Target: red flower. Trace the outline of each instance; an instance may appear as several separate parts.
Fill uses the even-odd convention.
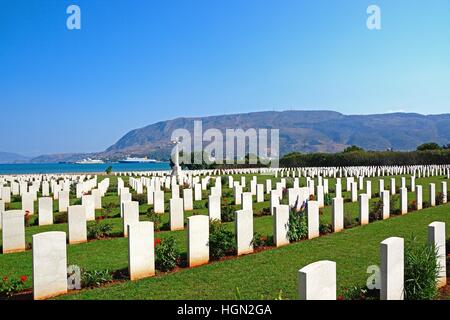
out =
[[[161,243],[161,239],[157,238],[154,242],[154,246],[156,247],[156,245]]]
[[[337,300],[344,300],[344,297],[341,295],[340,294],[337,298]]]
[[[6,276],[4,276],[3,279],[4,282],[8,281],[8,277]]]
[[[21,282],[25,282],[27,279],[28,278],[24,275],[23,274],[20,278]]]

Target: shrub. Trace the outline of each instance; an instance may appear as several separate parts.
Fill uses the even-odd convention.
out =
[[[416,238],[412,237],[406,244],[405,249],[405,272],[404,276],[405,288],[405,299],[410,300],[430,300],[435,299],[438,293],[437,284],[439,270],[439,266],[437,262],[437,252],[435,247],[427,244],[418,243]]]
[[[259,233],[255,233],[252,240],[252,244],[254,248],[255,249],[272,246],[274,245],[273,238],[272,236],[262,235]]]
[[[100,220],[97,220],[95,223],[88,225],[87,230],[87,234],[89,239],[102,239],[107,237],[110,236],[111,232],[113,228],[112,224],[108,222]]]
[[[356,226],[356,222],[354,218],[351,215],[347,214],[348,215],[344,215],[344,228],[351,228]]]
[[[228,184],[228,177],[226,176],[222,176],[221,179],[221,184],[224,185]]]
[[[223,206],[221,210],[221,220],[224,222],[230,222],[235,220],[235,213],[234,209],[230,206]]]
[[[412,212],[417,210],[417,203],[418,202],[414,201],[412,203],[408,205],[408,212]]]
[[[380,200],[372,204],[372,206],[371,210],[369,214],[369,220],[370,222],[383,219],[383,209],[384,205],[382,200]]]
[[[62,212],[64,213],[58,213],[54,214],[54,223],[56,224],[63,223],[67,223],[68,221],[68,213],[66,212]]]
[[[141,205],[147,204],[148,199],[147,198],[147,194],[132,194],[132,201],[136,201],[140,203],[138,204]]]
[[[146,214],[150,221],[154,223],[154,226],[155,230],[159,231],[162,225],[162,218],[163,214],[155,213],[154,209],[153,208],[149,208],[147,211],[147,214]]]
[[[256,214],[253,214],[257,217],[259,217],[271,215],[271,213],[270,208],[266,207],[267,208],[264,208],[254,213]]]
[[[332,205],[332,196],[329,194],[325,194],[324,197],[324,204],[325,206],[329,206]]]
[[[321,223],[320,222],[319,228],[319,232],[322,236],[323,235],[327,234],[332,233],[332,226],[331,224]]]
[[[81,279],[82,287],[95,287],[100,286],[105,283],[111,282],[113,279],[112,275],[109,270],[105,269],[103,270],[81,270]]]
[[[300,241],[298,240],[306,239],[308,234],[308,227],[307,216],[304,211],[296,212],[295,207],[291,208],[289,217],[288,228],[288,237],[290,242]]]
[[[444,204],[444,194],[441,192],[439,192],[436,197],[436,205],[440,205]]]
[[[7,299],[11,298],[13,295],[23,290],[24,288],[24,284],[27,279],[27,277],[23,275],[18,279],[9,279],[9,278],[5,276],[0,283],[0,298]]]
[[[294,180],[292,178],[288,178],[286,181],[286,188],[288,189],[293,188],[294,184]]]
[[[155,241],[155,257],[156,255],[155,264],[157,269],[164,272],[169,271],[173,269],[177,266],[177,261],[179,257],[179,252],[176,245],[176,241],[174,237],[169,237],[163,240]]]
[[[203,203],[198,201],[194,201],[193,208],[195,210],[199,210],[204,208],[204,204]]]
[[[225,228],[225,225],[221,224],[219,221],[215,220],[216,221],[211,221],[210,225],[209,240],[209,247],[210,255],[212,259],[219,259],[224,256],[232,254],[235,250],[235,238],[233,233]]]

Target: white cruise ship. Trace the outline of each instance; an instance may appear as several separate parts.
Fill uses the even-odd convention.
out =
[[[75,162],[77,164],[102,164],[105,162],[103,161],[98,159],[94,159],[88,158],[86,159],[85,159]]]
[[[147,163],[158,162],[157,160],[153,159],[149,159],[146,157],[142,158],[134,157],[128,157],[125,159],[117,161],[120,163]]]

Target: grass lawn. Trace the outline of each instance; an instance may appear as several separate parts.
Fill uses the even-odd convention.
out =
[[[372,223],[368,226],[353,228],[338,234],[328,235],[314,240],[293,244],[284,248],[274,249],[243,257],[216,262],[195,269],[182,269],[177,273],[161,274],[154,278],[138,281],[111,285],[103,288],[84,290],[77,294],[70,294],[61,298],[174,299],[209,299],[234,298],[236,287],[239,287],[244,298],[252,299],[261,297],[274,298],[282,289],[286,298],[296,298],[296,270],[309,263],[322,259],[335,260],[338,264],[338,287],[341,289],[352,284],[364,283],[367,276],[365,272],[369,265],[378,263],[379,242],[390,236],[407,236],[412,232],[425,239],[428,224],[433,221],[443,221],[449,223],[450,204],[409,214],[402,217],[394,217],[388,220]],[[122,271],[127,269],[127,238],[116,237],[110,239],[91,241],[87,243],[67,246],[69,265],[74,264],[86,269],[107,269],[111,271]],[[32,260],[31,249],[25,252],[5,255],[0,255],[0,276],[17,277],[25,274],[28,278],[26,286],[31,288]],[[112,203],[112,210],[106,220],[113,225],[113,234],[117,236],[123,232],[122,220],[119,216],[119,199],[115,193],[108,193],[103,199],[103,208]],[[186,253],[186,231],[167,231],[168,215],[167,210],[163,217],[164,229],[154,236],[163,239],[171,235],[176,239],[181,252]],[[60,223],[49,226],[31,226],[26,228],[26,241],[30,243],[33,234],[48,231],[67,231],[67,223]],[[254,231],[263,234],[272,235],[272,216],[263,216],[254,218]],[[440,182],[447,179],[443,177],[417,179],[416,184],[424,187],[423,193],[424,201],[428,200],[428,183],[436,183],[436,192],[440,192]],[[185,218],[193,214],[207,214],[206,200],[194,202],[195,211],[185,212]],[[358,204],[346,202],[345,213],[355,219],[358,215]],[[321,222],[331,223],[331,206],[322,209]],[[254,203],[254,213],[270,206],[267,195],[264,203]],[[222,190],[229,204],[232,200],[232,193],[225,182]],[[149,206],[145,204],[140,206],[140,221],[149,220],[145,213]],[[372,178],[372,193],[378,193],[378,178]],[[259,184],[271,177],[273,183],[281,179],[268,176],[258,176]],[[111,188],[117,187],[117,177],[111,176]],[[9,205],[9,209],[20,208],[20,202],[14,202]],[[335,179],[329,179],[329,189],[334,190]],[[165,192],[166,208],[171,192]],[[385,177],[385,188],[388,189],[390,177]],[[228,229],[234,229],[234,223],[226,223]],[[105,211],[99,210],[96,216],[105,215]],[[414,193],[409,193],[410,202],[415,198]],[[349,192],[343,192],[343,197],[350,198]],[[34,222],[38,215],[33,215],[30,221]],[[305,178],[301,178],[301,185],[305,185]],[[247,175],[248,186],[252,175]],[[342,179],[343,189],[345,191],[345,179]],[[400,188],[400,175],[396,182]],[[71,203],[76,203],[77,199],[71,199]],[[202,199],[207,199],[205,191]],[[375,198],[372,203],[380,200]],[[239,205],[232,208],[239,209]],[[399,207],[398,200],[395,206]]]

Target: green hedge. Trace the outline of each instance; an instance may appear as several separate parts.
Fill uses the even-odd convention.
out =
[[[309,154],[291,153],[284,156],[280,161],[280,167],[318,167],[341,166],[379,166],[402,165],[427,165],[434,164],[438,165],[445,164],[450,164],[450,150],[437,150],[433,151],[423,151],[403,152],[383,151],[379,152],[373,151],[365,151],[334,153],[313,153]]]

